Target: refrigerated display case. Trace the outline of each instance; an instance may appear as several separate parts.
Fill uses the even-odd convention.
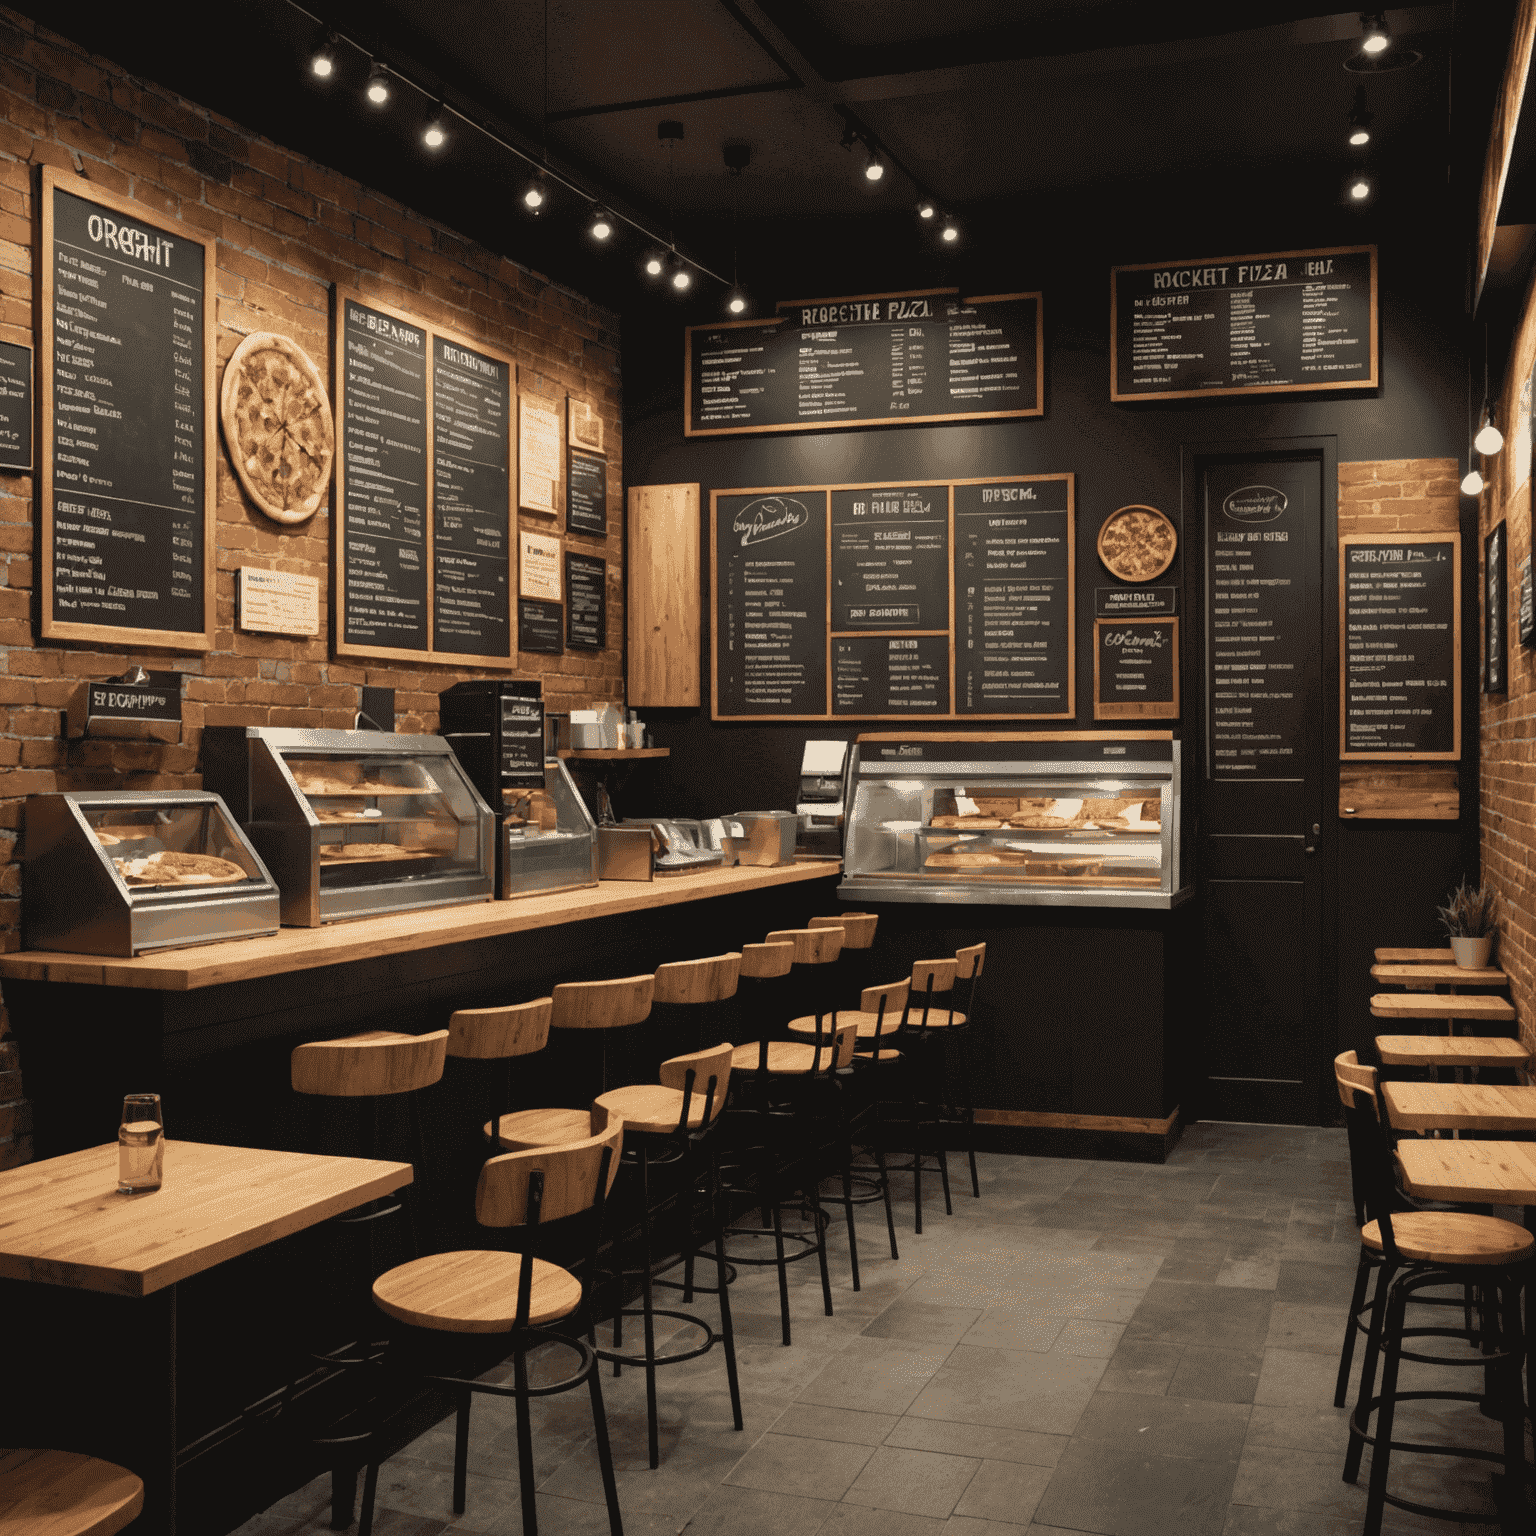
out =
[[[595,886],[598,882],[597,828],[565,766],[558,758],[545,759],[543,789],[503,789],[501,813],[497,820],[498,896],[503,899]]]

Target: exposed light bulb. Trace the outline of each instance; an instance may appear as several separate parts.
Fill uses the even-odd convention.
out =
[[[1376,17],[1366,23],[1364,35],[1361,46],[1363,52],[1375,56],[1385,51],[1390,46],[1390,37],[1381,18]]]
[[[335,71],[335,61],[333,53],[327,48],[321,50],[314,55],[311,61],[311,68],[314,75],[323,79],[329,78]]]
[[[374,63],[371,68],[365,88],[365,95],[370,102],[377,106],[383,106],[388,100],[391,93],[388,70],[382,64]]]
[[[423,141],[427,147],[434,149],[440,148],[446,141],[447,135],[442,116],[438,115],[431,119],[426,126],[423,133]]]
[[[959,229],[952,220],[944,225],[941,236],[946,243],[953,243],[959,239]]]
[[[738,288],[731,291],[727,300],[727,308],[731,314],[739,315],[744,312],[747,307],[747,301],[743,292]]]
[[[878,154],[872,154],[864,173],[867,179],[873,182],[877,182],[883,178],[885,171],[884,162]]]
[[[596,208],[593,213],[589,229],[592,238],[600,242],[608,240],[613,232],[613,226],[610,215],[603,208]]]
[[[1368,180],[1362,178],[1357,180],[1351,185],[1349,190],[1351,198],[1356,201],[1362,201],[1370,195],[1371,185]]]
[[[536,178],[525,189],[522,200],[527,208],[535,211],[542,207],[546,199],[546,192],[542,182]]]
[[[1493,456],[1500,452],[1504,444],[1503,435],[1491,421],[1486,421],[1474,438],[1473,445],[1479,453],[1485,456]]]
[[[927,220],[932,220],[936,215],[937,210],[933,202],[928,199],[923,199],[917,205],[917,212],[920,219]]]
[[[673,273],[671,278],[672,286],[679,291],[685,291],[691,286],[692,278],[691,274],[685,266],[679,266]]]
[[[1465,496],[1479,496],[1484,488],[1484,479],[1477,469],[1473,467],[1462,480],[1460,486],[1461,491]]]
[[[645,260],[644,269],[647,274],[653,277],[660,276],[664,269],[664,261],[660,254],[653,253]]]
[[[1363,146],[1370,141],[1370,132],[1361,126],[1352,131],[1348,141],[1350,145],[1358,147]]]

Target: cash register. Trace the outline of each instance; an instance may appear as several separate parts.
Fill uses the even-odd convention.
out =
[[[800,821],[796,849],[797,855],[835,859],[842,856],[844,813],[844,777],[848,743],[844,741],[808,741],[804,748],[796,808]]]

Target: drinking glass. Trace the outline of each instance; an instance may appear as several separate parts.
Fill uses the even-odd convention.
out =
[[[125,1096],[119,1132],[119,1193],[134,1194],[158,1190],[162,1183],[163,1151],[163,1122],[159,1094],[136,1094]]]

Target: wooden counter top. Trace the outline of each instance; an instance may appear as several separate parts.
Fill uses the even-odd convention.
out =
[[[510,900],[413,911],[310,928],[285,928],[273,936],[180,949],[129,959],[105,958],[50,951],[26,951],[0,956],[0,978],[63,982],[167,991],[185,991],[483,939],[835,876],[842,870],[839,861],[818,861],[775,867],[735,867],[641,882],[605,881],[593,888]]]

